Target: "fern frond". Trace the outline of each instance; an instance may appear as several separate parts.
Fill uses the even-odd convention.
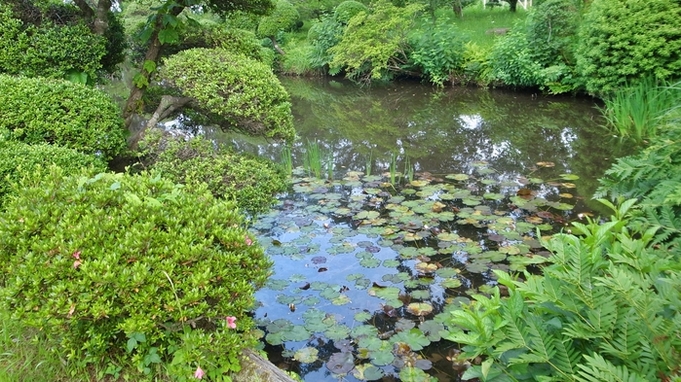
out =
[[[555,343],[556,355],[553,361],[554,367],[566,378],[565,376],[569,377],[569,380],[573,380],[574,375],[578,373],[577,366],[580,358],[580,354],[574,346],[573,341],[568,339],[563,341],[556,341]]]
[[[629,370],[626,366],[616,366],[598,354],[594,354],[593,356],[585,355],[583,356],[587,363],[578,365],[579,369],[578,375],[576,379],[581,382],[604,382],[608,381],[619,382],[650,382],[645,377]]]

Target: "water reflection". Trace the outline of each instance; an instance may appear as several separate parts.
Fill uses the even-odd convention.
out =
[[[576,173],[581,179],[575,182],[581,195],[590,196],[597,186],[597,180],[610,165],[611,159],[623,154],[602,125],[603,121],[592,100],[584,99],[549,97],[495,90],[456,88],[439,90],[416,83],[393,84],[387,87],[359,88],[351,84],[319,79],[283,78],[283,83],[291,95],[296,129],[300,137],[293,147],[293,165],[303,164],[304,145],[308,141],[317,142],[324,151],[333,153],[333,168],[339,173],[349,169],[375,173],[388,170],[392,158],[396,154],[397,168],[403,169],[406,162],[412,165],[415,171],[427,171],[435,174],[470,173],[473,161],[486,161],[502,175],[526,174],[539,162],[555,162],[555,174]],[[281,150],[280,144],[215,131],[212,136],[242,151],[248,151],[279,161]]]

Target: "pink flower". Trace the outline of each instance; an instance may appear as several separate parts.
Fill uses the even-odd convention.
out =
[[[78,267],[83,263],[79,260],[75,260],[77,261],[74,261],[73,265],[74,269],[78,269]]]
[[[198,379],[202,379],[206,373],[199,367],[198,366],[194,374],[194,377]]]
[[[72,254],[72,255],[75,259],[80,260],[80,257],[81,251],[77,251]]]
[[[236,317],[230,316],[229,316],[226,317],[227,325],[230,329],[236,329]]]
[[[252,239],[250,239],[247,235],[245,238],[245,242],[247,246],[251,246],[253,243]]]

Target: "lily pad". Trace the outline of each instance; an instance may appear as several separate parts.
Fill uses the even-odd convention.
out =
[[[424,302],[421,302],[417,303],[410,303],[407,307],[407,311],[412,314],[418,316],[425,316],[431,314],[433,310],[433,306],[431,304]]]
[[[354,358],[351,352],[341,352],[339,353],[334,353],[329,359],[326,363],[326,367],[333,373],[338,374],[347,374],[355,367],[354,362]]]
[[[426,373],[422,370],[414,367],[406,367],[399,372],[399,377],[402,382],[426,382],[435,381],[437,380]]]
[[[458,181],[465,181],[469,179],[470,177],[469,175],[465,174],[448,174],[450,175],[446,175],[445,178]]]
[[[367,364],[356,365],[352,372],[354,377],[359,380],[370,381],[379,380],[384,376],[384,372],[379,368],[373,365]]]
[[[350,329],[345,325],[334,325],[324,332],[324,335],[328,338],[332,340],[340,340],[344,339],[348,337],[350,333]]]
[[[302,363],[312,363],[317,361],[319,352],[316,348],[310,347],[305,347],[295,352],[293,358],[298,361]]]
[[[399,342],[404,343],[408,345],[412,351],[417,351],[421,350],[426,346],[430,345],[430,340],[426,337],[420,329],[415,328],[408,331],[403,331],[396,334],[395,336],[391,337],[391,342],[395,343]]]
[[[395,360],[395,356],[393,354],[391,350],[384,350],[380,351],[370,352],[371,363],[377,366],[385,366],[391,364]]]

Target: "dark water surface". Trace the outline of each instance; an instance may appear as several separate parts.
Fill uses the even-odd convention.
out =
[[[252,228],[276,265],[270,283],[256,295],[261,306],[256,311],[271,360],[299,373],[305,381],[365,380],[422,381],[432,377],[442,381],[456,381],[462,371],[455,358],[459,346],[440,337],[449,313],[475,293],[485,293],[494,282],[493,268],[506,271],[540,271],[533,262],[545,255],[536,237],[563,229],[581,213],[590,211],[597,205],[590,200],[598,179],[622,151],[601,126],[603,122],[593,100],[465,88],[437,89],[416,83],[401,83],[383,87],[362,88],[329,80],[283,79],[283,83],[292,96],[295,125],[300,138],[292,148],[293,166],[301,166],[308,142],[318,143],[326,162],[331,161],[332,181],[306,178],[306,172],[297,170],[292,191],[282,196],[275,210],[256,219]],[[279,161],[282,145],[220,133],[208,134],[243,151],[249,151]],[[398,171],[414,170],[413,182],[391,185],[389,171],[392,162]]]

